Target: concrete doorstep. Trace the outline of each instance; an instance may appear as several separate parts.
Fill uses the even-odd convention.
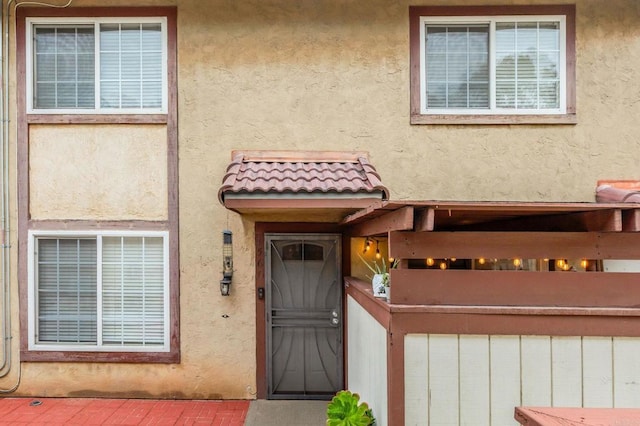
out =
[[[245,422],[245,426],[321,426],[326,424],[326,408],[329,401],[289,400],[255,400],[250,402],[249,408]]]

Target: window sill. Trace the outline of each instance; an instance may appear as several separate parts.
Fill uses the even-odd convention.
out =
[[[557,124],[572,125],[577,124],[577,116],[574,112],[569,114],[547,115],[448,115],[438,115],[412,114],[410,120],[410,124],[421,125],[505,125],[536,124]]]
[[[21,361],[26,362],[98,362],[121,363],[180,363],[180,353],[176,349],[169,352],[77,352],[55,351],[36,351],[22,350],[20,355]]]
[[[168,121],[168,114],[67,114],[27,114],[26,119],[28,124],[166,124]]]

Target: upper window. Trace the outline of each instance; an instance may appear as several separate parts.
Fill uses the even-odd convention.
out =
[[[569,58],[573,51],[567,40],[574,40],[568,33],[568,27],[573,28],[573,18],[564,13],[530,15],[522,12],[537,12],[536,8],[456,8],[424,8],[412,8],[412,25],[417,25],[417,29],[412,28],[412,72],[416,73],[412,78],[412,119],[423,117],[438,117],[443,120],[456,116],[532,116],[560,116],[573,112],[573,102],[568,102],[568,94],[573,94],[573,69],[568,70]],[[466,11],[476,13],[472,15],[445,14],[453,12],[462,13]],[[487,12],[504,12],[499,15],[478,15]],[[547,7],[538,11],[547,12]],[[559,7],[555,12],[564,12]]]
[[[168,254],[166,233],[136,233],[118,234],[106,233],[87,235],[39,232],[30,234],[29,325],[29,346],[30,350],[81,351],[142,351],[165,352],[169,350],[169,333]]]
[[[166,113],[166,57],[167,43],[165,18],[153,18],[118,20],[104,18],[91,20],[75,18],[39,20],[29,19],[27,28],[30,45],[27,61],[29,76],[28,91],[29,111],[39,113]]]

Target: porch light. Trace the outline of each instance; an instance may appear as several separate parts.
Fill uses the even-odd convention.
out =
[[[229,296],[230,292],[230,287],[232,282],[233,268],[233,257],[232,236],[232,232],[226,229],[223,233],[223,245],[222,249],[223,259],[223,277],[220,283],[220,290],[222,296]]]

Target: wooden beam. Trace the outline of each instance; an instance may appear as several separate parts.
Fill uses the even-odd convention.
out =
[[[606,233],[598,234],[598,258],[603,259],[616,259],[629,260],[640,259],[640,233],[631,232],[633,233]]]
[[[357,224],[396,210],[409,205],[406,203],[400,203],[381,200],[370,204],[369,206],[345,217],[340,224],[344,226],[353,226]]]
[[[413,229],[414,219],[414,207],[408,206],[358,224],[350,228],[348,232],[350,236],[354,237],[365,236],[371,236],[385,234],[392,231],[404,231]]]
[[[640,259],[640,234],[636,233],[548,232],[391,232],[389,236],[389,256],[398,259],[445,258],[457,257],[461,259],[486,258],[523,258],[527,259],[558,258],[615,259]]]
[[[578,272],[483,271],[463,270],[412,270],[391,270],[392,303],[404,305],[490,306],[551,306],[582,307],[637,308],[637,302],[640,298],[640,288],[637,284],[639,274],[626,273]]]
[[[435,222],[435,209],[431,208],[426,209],[418,211],[416,215],[415,231],[418,232],[429,231],[433,231]]]
[[[462,225],[446,226],[447,230],[458,229],[468,231],[516,231],[539,232],[619,232],[623,231],[622,220],[622,209],[607,209],[582,212],[572,212],[561,214],[530,215],[518,217],[506,217],[488,222],[481,222],[470,225]]]
[[[619,209],[592,211],[565,215],[570,218],[573,217],[584,224],[586,232],[622,232],[622,211]]]
[[[623,220],[623,231],[630,232],[640,232],[640,209],[633,209],[624,211],[622,216]]]

